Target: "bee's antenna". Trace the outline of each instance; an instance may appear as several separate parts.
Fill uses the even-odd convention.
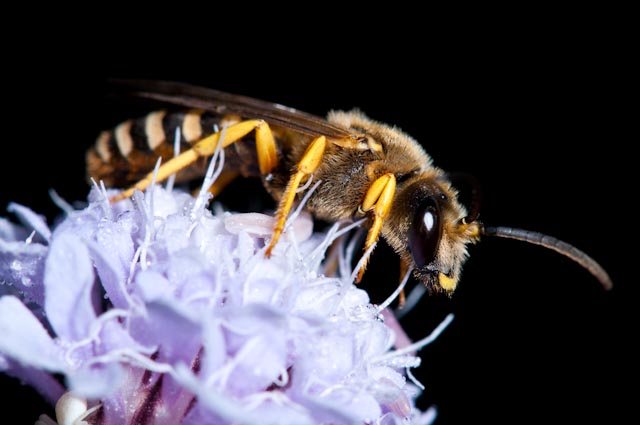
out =
[[[596,277],[604,289],[608,290],[612,289],[613,284],[607,272],[593,259],[584,252],[570,244],[553,237],[537,232],[507,227],[483,227],[481,231],[483,235],[514,239],[542,246],[555,251],[568,257],[589,271],[595,277]]]

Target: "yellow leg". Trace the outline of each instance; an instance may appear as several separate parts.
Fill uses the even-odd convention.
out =
[[[213,183],[209,189],[209,191],[215,198],[221,193],[223,189],[227,186],[241,174],[235,170],[231,170],[229,171],[223,171]]]
[[[156,178],[156,183],[164,181],[171,175],[191,165],[201,157],[212,156],[218,145],[220,136],[224,131],[224,139],[221,146],[224,148],[241,139],[254,130],[256,131],[256,145],[260,170],[263,175],[272,171],[277,164],[277,158],[275,141],[272,133],[267,123],[262,120],[248,120],[230,126],[199,141],[192,148],[169,160],[160,166]],[[153,179],[153,171],[146,176],[146,177],[118,195],[111,198],[112,203],[132,196],[135,190],[144,190],[150,185]]]
[[[269,258],[273,249],[277,243],[284,229],[288,215],[293,205],[298,187],[304,178],[314,172],[320,163],[326,146],[326,139],[323,135],[312,141],[297,166],[297,171],[291,176],[284,193],[280,201],[276,215],[276,222],[272,238],[265,254]]]
[[[276,166],[278,162],[275,139],[268,125],[265,123],[256,128],[256,145],[260,172],[263,176],[271,172]]]
[[[383,223],[389,212],[392,204],[395,192],[396,184],[395,175],[388,173],[376,179],[367,192],[361,208],[365,212],[373,210],[373,222],[366,239],[364,248],[365,252],[377,242],[382,228]],[[355,282],[360,282],[365,272],[369,258],[367,256]]]

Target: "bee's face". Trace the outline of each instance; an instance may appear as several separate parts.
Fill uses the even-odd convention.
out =
[[[467,256],[466,244],[477,241],[480,231],[480,224],[476,222],[465,224],[461,220],[467,213],[457,200],[457,194],[447,181],[440,177],[431,174],[416,177],[398,190],[394,204],[388,218],[387,228],[383,231],[387,239],[405,263],[413,268],[415,276],[432,290],[451,292],[455,289],[460,276],[461,270]]]

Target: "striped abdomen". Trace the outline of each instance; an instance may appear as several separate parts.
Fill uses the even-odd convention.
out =
[[[87,153],[87,175],[98,181],[102,180],[107,187],[125,187],[141,179],[153,169],[159,156],[164,162],[174,156],[175,129],[180,128],[180,152],[187,150],[196,142],[211,134],[217,129],[241,121],[238,116],[221,116],[194,110],[178,112],[153,111],[144,117],[125,121],[112,130],[102,132],[91,149]],[[256,175],[257,171],[255,148],[252,139],[236,143],[225,149],[225,168],[234,168],[243,175]],[[208,158],[204,158],[177,174],[177,181],[184,181],[203,176],[206,170]]]

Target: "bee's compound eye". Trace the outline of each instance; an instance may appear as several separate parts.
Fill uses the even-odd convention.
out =
[[[427,198],[416,211],[409,234],[409,248],[416,267],[421,268],[429,264],[435,259],[441,236],[442,229],[438,204],[431,198]]]

